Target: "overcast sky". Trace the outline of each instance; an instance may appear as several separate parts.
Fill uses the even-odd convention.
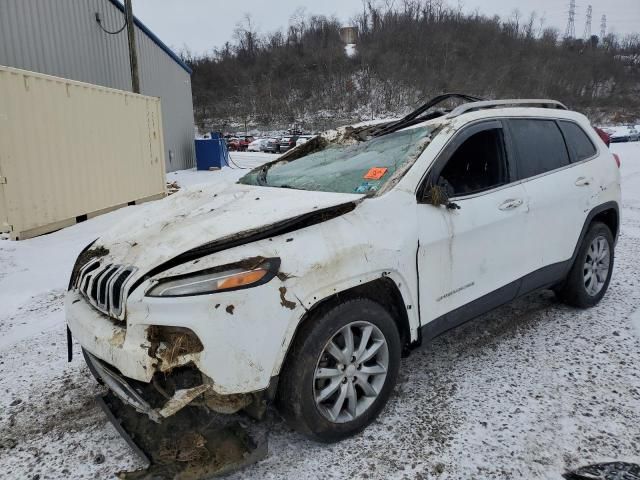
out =
[[[185,46],[195,53],[203,53],[232,40],[233,31],[237,23],[243,19],[245,13],[251,13],[259,32],[264,33],[287,27],[291,15],[301,7],[312,13],[336,16],[345,23],[354,15],[362,10],[362,0],[242,0],[236,1],[220,0],[133,0],[134,14],[168,45],[178,50]],[[607,14],[608,32],[620,34],[640,32],[640,0],[577,0],[575,28],[577,37],[584,32],[586,10],[590,3],[593,7],[592,33],[599,34],[601,15]],[[464,10],[470,12],[477,9],[487,15],[497,14],[505,18],[511,16],[517,8],[525,18],[533,11],[545,18],[545,26],[554,26],[564,32],[566,23],[569,0],[463,0],[461,4]],[[457,1],[450,1],[449,4],[458,5]]]

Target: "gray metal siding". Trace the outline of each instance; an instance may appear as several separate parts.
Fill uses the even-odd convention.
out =
[[[102,31],[95,20],[95,13],[100,12],[103,26],[110,30],[118,30],[124,23],[124,14],[108,0],[0,0],[0,64],[124,90],[131,90],[126,30],[117,35],[110,35]],[[161,97],[164,132],[166,167],[170,171],[194,166],[194,127],[190,75],[140,28],[136,26],[136,35],[142,94]]]

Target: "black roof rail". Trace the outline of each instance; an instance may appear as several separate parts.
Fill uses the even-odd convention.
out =
[[[493,100],[472,102],[461,105],[457,107],[447,114],[447,118],[453,118],[463,114],[484,109],[504,107],[532,107],[568,110],[566,106],[560,102],[554,100],[544,99],[506,99],[504,100]]]

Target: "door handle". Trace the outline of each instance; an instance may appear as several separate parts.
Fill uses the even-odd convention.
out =
[[[589,179],[585,177],[580,177],[576,179],[575,184],[577,186],[588,186],[590,183]]]
[[[511,210],[517,208],[523,204],[523,200],[521,199],[509,199],[505,201],[499,206],[499,209],[504,211],[509,210]]]

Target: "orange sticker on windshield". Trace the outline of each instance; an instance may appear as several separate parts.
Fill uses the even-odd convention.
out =
[[[387,172],[388,169],[385,167],[373,167],[365,174],[363,178],[369,180],[378,180],[382,178]]]

